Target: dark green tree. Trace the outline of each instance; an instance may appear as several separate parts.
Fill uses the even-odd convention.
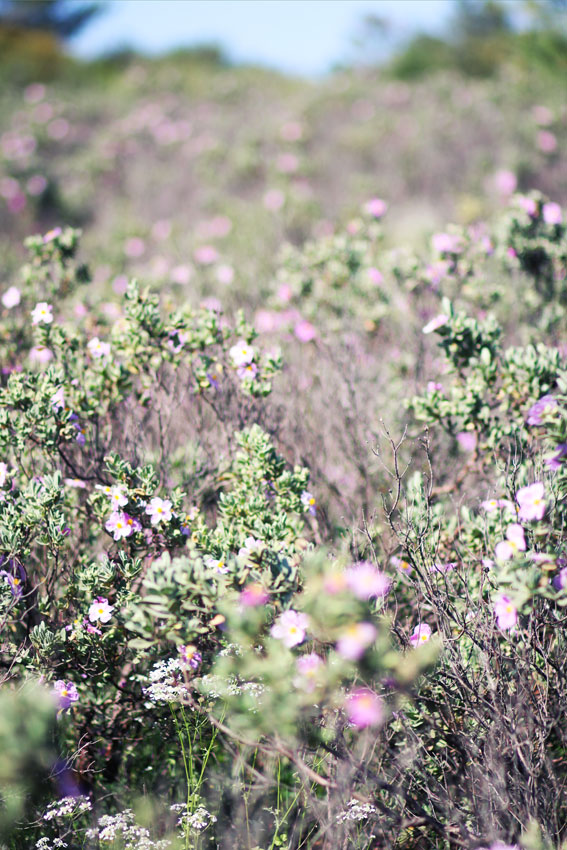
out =
[[[75,35],[103,9],[103,4],[99,2],[69,2],[69,0],[16,0],[0,0],[0,25],[17,29],[46,31],[63,41]]]

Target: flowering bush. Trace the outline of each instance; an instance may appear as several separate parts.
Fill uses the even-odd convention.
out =
[[[378,847],[558,850],[565,845],[567,740],[565,735],[567,567],[567,375],[564,335],[567,258],[565,212],[559,203],[526,187],[525,171],[497,173],[497,198],[446,228],[439,222],[401,246],[395,223],[404,210],[403,192],[359,193],[367,181],[336,175],[345,205],[322,211],[311,187],[327,173],[326,152],[357,149],[364,163],[388,130],[373,123],[383,106],[392,115],[410,99],[414,110],[395,131],[407,147],[422,108],[444,104],[450,89],[441,77],[423,107],[417,91],[387,83],[372,103],[362,76],[328,97],[328,107],[352,117],[322,151],[313,148],[321,129],[315,101],[298,89],[293,113],[261,137],[241,127],[229,152],[219,142],[245,92],[237,72],[207,75],[212,101],[195,105],[194,126],[183,111],[189,85],[164,64],[171,99],[141,101],[109,119],[108,136],[99,128],[81,164],[71,143],[88,117],[77,103],[76,128],[61,104],[30,86],[19,119],[2,139],[0,190],[14,227],[48,188],[28,174],[51,144],[67,149],[68,171],[52,178],[67,199],[87,208],[82,170],[101,192],[167,145],[163,168],[188,162],[207,194],[207,215],[178,237],[183,253],[175,259],[165,246],[177,226],[164,216],[140,226],[117,215],[101,248],[102,221],[89,222],[85,233],[66,225],[26,239],[28,262],[15,271],[17,250],[8,253],[0,303],[0,843],[6,850],[80,848],[219,850],[374,850]],[[555,159],[540,147],[529,161],[552,188]],[[458,108],[485,113],[477,89],[469,88]],[[137,177],[154,203],[160,203],[149,169]],[[261,202],[237,205],[233,186],[242,186]],[[499,88],[491,81],[491,98],[486,110],[495,115]],[[145,86],[142,65],[124,87]],[[542,111],[523,130],[536,136]],[[92,273],[81,251],[98,261]]]

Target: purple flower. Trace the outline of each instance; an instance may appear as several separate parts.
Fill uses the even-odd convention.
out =
[[[17,600],[21,598],[22,594],[22,587],[21,580],[17,577],[4,570],[0,570],[0,576],[4,578],[6,582],[8,582],[13,597]]]
[[[443,386],[441,383],[433,381],[429,381],[427,385],[427,392],[430,393],[439,392],[443,392]]]
[[[256,363],[251,362],[249,363],[238,366],[236,371],[239,379],[243,380],[247,378],[251,379],[255,378],[258,372],[258,367]]]
[[[456,568],[457,564],[456,562],[451,562],[441,563],[437,562],[429,568],[429,572],[433,574],[437,573],[444,574],[453,570]]]
[[[146,507],[145,513],[150,516],[151,525],[157,525],[163,522],[168,523],[172,518],[172,502],[169,500],[164,500],[158,497],[154,497]]]
[[[391,585],[391,579],[384,573],[378,570],[371,564],[365,561],[354,565],[346,571],[346,579],[349,589],[360,599],[368,600],[373,597],[384,597],[388,592]]]
[[[382,722],[384,715],[382,699],[368,688],[357,688],[349,693],[346,698],[345,705],[347,714],[350,721],[358,728],[364,728],[377,725]]]
[[[197,670],[202,662],[202,658],[201,654],[194,645],[184,645],[179,647],[179,653],[181,662],[185,667],[189,667],[194,670]]]
[[[540,481],[516,491],[516,498],[520,508],[518,515],[520,519],[526,521],[543,519],[546,509],[546,503],[543,499],[544,491],[544,485]]]
[[[553,587],[557,590],[562,590],[567,588],[567,565],[565,565],[553,579]],[[556,564],[565,563],[565,559],[558,559]]]
[[[509,196],[516,190],[517,184],[517,178],[515,174],[508,170],[500,170],[494,174],[493,179],[494,185],[498,193],[504,196]]]
[[[407,561],[396,556],[391,556],[390,563],[402,574],[409,575],[413,572],[413,568],[411,564]]]
[[[557,471],[561,466],[561,460],[567,456],[567,443],[563,444],[560,444],[555,447],[555,451],[553,455],[545,459],[545,463],[548,468],[553,471]]]
[[[548,394],[539,399],[538,401],[533,404],[528,412],[528,416],[526,421],[528,425],[536,426],[542,424],[542,418],[544,415],[558,406],[556,400],[553,396]]]
[[[69,709],[73,703],[78,702],[79,696],[75,684],[70,681],[59,680],[55,682],[52,692],[58,701],[59,710],[63,711]]]
[[[314,516],[316,515],[316,501],[314,496],[308,491],[302,491],[300,498],[302,503],[307,509],[310,514]]]
[[[510,630],[516,625],[518,618],[518,613],[517,609],[510,598],[506,595],[502,594],[494,601],[494,612],[497,619],[497,626],[503,630]]]
[[[8,559],[4,556],[0,556],[0,566],[5,566],[7,569],[0,570],[0,575],[8,582],[13,597],[17,600],[22,596],[23,586],[27,578],[25,570],[21,564],[14,558]]]

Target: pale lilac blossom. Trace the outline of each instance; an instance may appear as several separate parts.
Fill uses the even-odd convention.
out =
[[[302,503],[307,509],[310,514],[314,516],[316,515],[316,500],[312,493],[306,490],[302,492],[300,498]]]
[[[54,410],[60,410],[65,408],[65,401],[64,388],[60,387],[51,397],[50,401]]]
[[[409,575],[413,572],[413,568],[411,564],[407,561],[397,556],[393,556],[390,558],[390,562],[402,575]]]
[[[501,509],[509,510],[513,512],[515,511],[515,507],[511,501],[504,499],[493,499],[489,500],[486,500],[481,503],[481,508],[489,513]]]
[[[3,293],[2,298],[2,302],[3,306],[7,309],[11,309],[19,305],[21,300],[21,294],[19,289],[15,286],[11,286]]]
[[[99,621],[102,623],[107,623],[111,618],[114,607],[109,604],[107,598],[98,596],[89,607],[88,616],[91,623]]]
[[[556,399],[551,395],[546,395],[542,397],[530,407],[526,421],[528,425],[535,426],[541,425],[543,420],[543,416],[557,408],[558,406]]]
[[[209,556],[204,559],[204,563],[208,568],[213,570],[219,574],[225,574],[229,572],[229,567],[226,562],[225,558],[216,559],[211,556]]]
[[[380,286],[383,282],[384,278],[382,272],[378,268],[374,267],[369,267],[367,270],[368,277],[369,277],[371,282],[376,286]]]
[[[463,241],[461,237],[455,234],[450,234],[445,232],[434,234],[432,238],[432,243],[434,251],[440,255],[447,254],[459,254],[463,248]]]
[[[294,327],[294,334],[299,341],[304,343],[312,341],[316,337],[317,333],[316,329],[308,320],[303,319]]]
[[[258,540],[252,536],[248,536],[244,542],[244,546],[239,549],[238,556],[246,558],[253,557],[259,557],[267,546],[262,541]]]
[[[258,373],[258,367],[256,363],[252,362],[244,365],[238,366],[236,371],[237,375],[240,380],[249,379],[255,379]]]
[[[172,502],[169,500],[164,500],[155,496],[146,507],[145,513],[150,516],[151,525],[156,525],[162,522],[169,522],[172,517]]]
[[[245,366],[253,361],[255,354],[255,349],[243,340],[241,340],[230,348],[229,354],[233,362],[236,367]]]
[[[556,150],[558,142],[555,134],[550,131],[542,130],[537,133],[537,144],[540,150],[544,153],[551,154]]]
[[[525,196],[520,196],[518,199],[518,205],[532,218],[536,216],[538,208],[536,201],[533,198]]]
[[[79,697],[75,684],[71,681],[57,680],[54,685],[52,692],[57,699],[59,708],[62,711],[69,709],[72,705],[78,701]]]
[[[296,688],[300,688],[311,694],[315,689],[317,684],[317,677],[324,664],[323,658],[313,652],[297,659],[296,665],[299,675],[292,681]]]
[[[548,468],[553,471],[556,471],[561,468],[561,462],[567,455],[567,442],[556,446],[553,454],[545,459],[545,463]]]
[[[53,320],[53,306],[45,302],[38,302],[31,313],[32,319],[32,324],[36,325],[40,323],[50,324]]]
[[[110,498],[110,502],[115,510],[118,510],[118,508],[123,507],[128,503],[128,497],[123,486],[117,485],[111,488],[110,487],[108,494]],[[104,490],[106,488],[99,488]]]
[[[309,619],[306,614],[290,609],[282,613],[271,628],[269,633],[275,638],[281,640],[287,648],[291,648],[302,643],[305,639],[306,635],[306,631],[309,625]]]
[[[110,357],[111,347],[110,343],[101,341],[98,337],[93,337],[87,345],[87,349],[93,358],[99,359]]]
[[[194,670],[197,670],[202,662],[202,656],[201,654],[194,645],[183,645],[179,647],[180,662],[186,668],[188,667]]]

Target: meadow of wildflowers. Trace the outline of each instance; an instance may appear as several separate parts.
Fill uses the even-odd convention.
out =
[[[185,64],[182,57],[152,61],[132,58],[107,86],[84,78],[2,91],[0,158],[0,848],[150,850],[375,850],[385,848],[539,850],[567,849],[567,216],[566,107],[561,82],[504,68],[499,77],[475,81],[445,74],[406,84],[370,70],[343,72],[311,85],[266,72]]]

